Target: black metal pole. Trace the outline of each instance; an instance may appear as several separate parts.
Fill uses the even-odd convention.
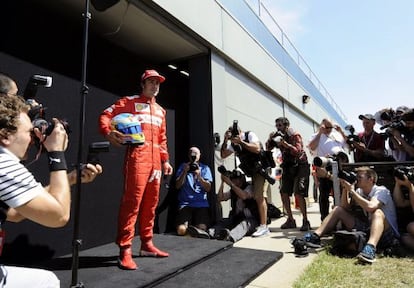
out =
[[[84,287],[83,283],[78,281],[79,253],[79,249],[82,244],[82,240],[79,237],[80,210],[81,190],[82,185],[81,182],[81,176],[84,140],[85,120],[86,97],[88,93],[88,88],[86,84],[87,61],[88,39],[89,21],[91,17],[89,10],[89,0],[85,0],[85,9],[83,14],[84,20],[83,45],[81,90],[80,92],[81,96],[81,100],[79,133],[77,167],[77,188],[74,197],[74,222],[73,241],[72,245],[73,249],[72,258],[72,276],[71,287]]]

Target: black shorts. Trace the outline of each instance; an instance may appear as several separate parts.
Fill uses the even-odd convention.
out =
[[[310,164],[306,163],[302,164],[299,164],[296,169],[283,168],[283,172],[281,180],[281,185],[280,192],[288,194],[290,197],[293,193],[296,194],[301,195],[304,197],[308,197],[309,180],[310,174]]]
[[[178,214],[176,220],[176,226],[185,224],[187,228],[189,224],[190,225],[197,226],[203,224],[207,226],[208,228],[210,220],[209,222],[210,217],[209,216],[209,208],[207,207],[189,207],[188,206],[181,208],[178,212]]]

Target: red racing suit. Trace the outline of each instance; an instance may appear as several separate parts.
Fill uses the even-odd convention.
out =
[[[111,119],[115,116],[121,113],[127,113],[138,114],[142,130],[145,136],[145,143],[139,146],[129,145],[126,150],[124,162],[124,191],[120,206],[118,221],[118,229],[116,242],[120,248],[126,248],[132,246],[132,240],[135,235],[135,225],[139,214],[139,233],[142,244],[152,240],[155,215],[155,211],[159,200],[159,194],[161,174],[161,162],[167,161],[169,158],[167,147],[166,127],[165,118],[166,111],[155,101],[155,97],[149,98],[142,95],[139,96],[127,96],[120,99],[102,112],[99,118],[99,125],[100,133],[106,135],[110,133],[112,129],[111,124]]]

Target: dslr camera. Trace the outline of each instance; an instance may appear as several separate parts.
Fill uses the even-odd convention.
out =
[[[394,168],[393,172],[393,176],[396,177],[401,180],[404,180],[404,176],[406,176],[411,183],[414,183],[414,171],[413,167],[407,166],[398,166]]]
[[[274,132],[270,141],[269,141],[271,146],[274,147],[278,147],[279,143],[284,139],[285,135],[285,134],[280,131],[275,131],[277,132]]]
[[[235,137],[239,136],[240,132],[239,133],[238,120],[234,120],[231,128],[230,130],[232,139],[234,137]],[[242,150],[242,146],[240,144],[236,144],[232,143],[231,145],[233,146],[234,151],[240,153]]]
[[[349,146],[352,147],[354,143],[358,143],[362,141],[361,140],[356,134],[355,136],[355,127],[354,129],[353,125],[347,125],[343,128],[346,128],[344,129],[350,132],[350,133],[347,137],[346,141]]]
[[[351,184],[356,182],[357,180],[357,174],[355,172],[351,171],[340,170],[339,172],[338,170],[338,178],[342,179],[346,181]]]
[[[191,162],[190,160],[189,169],[188,173],[189,172],[193,172],[199,169],[199,166],[196,161],[196,154],[197,153],[193,152],[192,153],[190,156]]]
[[[227,177],[231,177],[232,176],[232,172],[226,169],[224,165],[222,165],[217,168],[218,172],[219,172],[223,175]]]
[[[31,107],[28,114],[32,122],[34,128],[38,128],[42,133],[42,134],[47,136],[50,135],[54,128],[54,122],[46,120],[45,113],[46,107],[39,103],[35,100],[38,89],[38,87],[48,88],[52,86],[52,77],[48,76],[37,75],[33,75],[29,80],[26,86],[23,96],[27,104]],[[64,120],[59,119],[68,134],[71,132],[68,122]],[[35,142],[36,146],[40,146],[39,139],[35,138]]]
[[[331,156],[327,157],[315,157],[313,161],[313,164],[318,167],[326,168],[329,172],[330,171],[332,163],[334,162],[338,162],[338,164],[344,163],[348,163],[349,161],[347,154],[341,151]]]

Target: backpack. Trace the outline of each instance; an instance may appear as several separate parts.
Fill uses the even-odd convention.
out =
[[[267,203],[267,214],[268,218],[273,219],[277,219],[281,217],[282,217],[282,211],[277,207],[271,203]]]
[[[268,151],[264,150],[261,141],[260,144],[260,153],[253,153],[249,151],[243,149],[238,151],[237,155],[240,161],[239,167],[247,176],[251,177],[259,171],[263,169],[271,168],[275,168],[276,164],[274,160],[272,151]],[[246,131],[244,134],[244,141],[249,141],[248,138],[250,131]]]
[[[336,255],[342,257],[354,257],[361,252],[367,241],[367,232],[352,230],[354,231],[341,230],[337,230],[339,231],[334,232],[333,241],[330,251],[331,254]]]

